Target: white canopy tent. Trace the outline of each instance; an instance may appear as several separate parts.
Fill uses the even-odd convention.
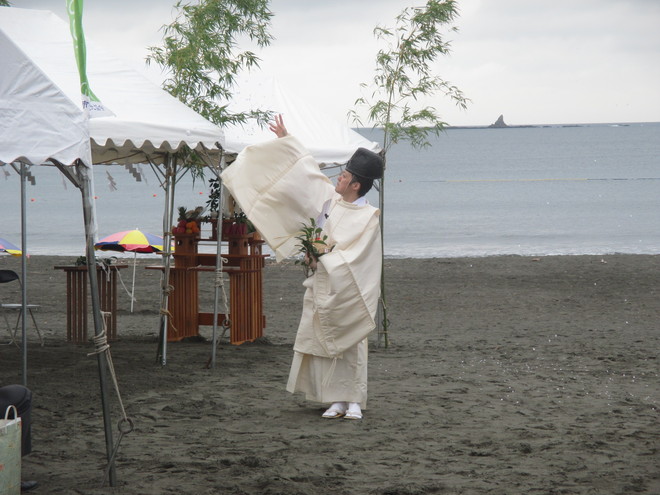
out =
[[[26,169],[31,165],[55,165],[81,190],[85,223],[87,260],[92,267],[95,263],[94,244],[96,234],[91,163],[148,163],[164,165],[163,182],[166,192],[164,231],[169,231],[177,163],[175,152],[186,146],[199,152],[209,165],[218,165],[223,152],[220,143],[224,140],[222,131],[139,74],[129,69],[93,43],[87,43],[87,74],[94,92],[114,115],[88,120],[82,109],[79,78],[68,24],[50,12],[0,7],[0,94],[0,120],[3,124],[0,140],[0,166],[9,164],[21,174],[22,250],[27,254],[24,186]],[[98,353],[110,481],[114,486],[112,431],[105,391],[107,361],[104,353]],[[104,333],[97,287],[96,270],[88,270],[95,333],[97,337]],[[25,321],[23,327],[23,375],[25,384],[27,369]],[[23,305],[27,305],[25,256],[23,262]],[[167,291],[163,290],[164,308],[167,304]],[[166,328],[167,323],[164,315],[160,328]],[[165,274],[162,287],[169,285]],[[166,236],[165,245],[170,246],[170,237]]]
[[[368,140],[346,125],[314,109],[282,87],[274,77],[250,75],[251,76],[240,79],[233,93],[233,100],[227,104],[231,112],[259,110],[282,114],[288,131],[297,137],[320,165],[326,167],[345,164],[358,147],[363,147],[375,152],[381,151],[379,144]],[[227,149],[241,151],[245,146],[273,139],[274,135],[269,129],[260,126],[253,120],[247,124],[224,127]]]
[[[172,96],[92,42],[87,39],[87,72],[93,91],[114,116],[93,118],[88,122],[93,163],[164,163],[166,155],[185,145],[218,157],[221,151],[217,144],[225,141],[222,130],[202,117]],[[68,105],[81,108],[80,81],[68,24],[51,12],[0,7],[0,49],[2,53],[3,83],[0,103],[4,121],[0,159],[8,164],[21,156],[26,131],[33,135],[41,135],[39,113],[43,105],[51,105],[52,93],[44,93],[39,79],[44,80],[59,90],[58,100],[69,99]],[[63,105],[59,110],[63,113],[53,127],[63,135],[81,122],[69,121]],[[28,115],[14,111],[17,89],[31,98],[26,104],[32,112]],[[14,52],[19,59],[12,62],[5,54]],[[68,165],[74,161],[69,158],[60,162]],[[34,70],[26,72],[24,67],[33,66]],[[12,70],[11,78],[5,70]],[[21,123],[20,129],[16,123],[19,118]],[[44,157],[42,152],[33,156]],[[41,71],[39,78],[33,73]],[[37,165],[41,162],[28,161]]]

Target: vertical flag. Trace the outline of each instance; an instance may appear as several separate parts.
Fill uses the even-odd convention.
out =
[[[115,115],[110,110],[105,107],[91,90],[87,76],[86,67],[86,46],[82,23],[83,0],[66,0],[66,4],[70,22],[70,30],[73,38],[74,50],[80,78],[80,83],[83,108],[90,118]]]
[[[115,114],[105,107],[90,89],[87,77],[86,66],[86,46],[82,23],[83,0],[65,0],[70,23],[70,29],[72,36],[76,61],[78,66],[83,109],[89,120],[96,117],[113,116]],[[81,191],[83,195],[83,211],[85,216],[87,243],[87,258],[90,263],[94,264],[94,253],[93,244],[97,237],[97,219],[94,201],[94,177],[92,170],[93,159],[91,155],[81,160],[87,166],[78,168],[82,181]],[[110,437],[106,428],[106,438]]]

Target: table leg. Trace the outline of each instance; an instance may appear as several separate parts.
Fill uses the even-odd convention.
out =
[[[77,343],[84,343],[87,338],[87,281],[86,272],[82,271],[67,271],[67,340]]]

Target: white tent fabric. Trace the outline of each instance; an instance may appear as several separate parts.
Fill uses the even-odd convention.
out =
[[[320,165],[345,164],[359,146],[377,152],[381,149],[377,143],[368,140],[345,124],[315,110],[283,89],[273,77],[251,75],[239,82],[234,92],[234,97],[228,108],[233,111],[264,110],[283,115],[287,130],[299,140]],[[228,151],[241,151],[245,146],[273,139],[274,135],[269,129],[260,127],[256,122],[252,121],[245,125],[228,126],[224,129]]]
[[[88,163],[91,156],[89,133],[86,117],[79,104],[71,100],[52,79],[39,68],[12,40],[2,28],[0,28],[0,61],[2,77],[0,77],[0,114],[2,125],[2,132],[0,136],[0,162],[9,163],[20,160],[30,164],[41,164],[52,158],[69,165],[79,158]],[[10,8],[0,8],[0,26],[6,24],[5,13]],[[68,58],[72,58],[74,54],[70,53]],[[62,62],[53,59],[53,63]]]
[[[92,91],[115,116],[93,118],[89,122],[89,133],[94,163],[129,163],[144,162],[145,153],[154,163],[161,163],[164,155],[186,144],[192,148],[218,151],[218,145],[224,144],[224,137],[221,129],[208,121],[137,72],[129,68],[87,38],[87,73]],[[0,7],[0,68],[4,89],[8,86],[20,87],[41,101],[43,95],[36,93],[40,79],[35,77],[34,72],[14,73],[15,80],[6,76],[10,59],[5,55],[10,51],[22,54],[25,61],[13,63],[14,71],[25,65],[33,65],[47,77],[73,105],[81,108],[80,82],[68,24],[51,12],[5,7]],[[22,121],[20,127],[5,129],[0,140],[1,160],[9,163],[24,154],[25,131],[37,135],[42,131],[38,121]],[[11,113],[12,95],[1,92],[0,97],[2,118]],[[62,113],[60,132],[67,130],[66,117]],[[37,157],[44,154],[34,150],[33,155]],[[44,105],[48,95],[43,94]]]

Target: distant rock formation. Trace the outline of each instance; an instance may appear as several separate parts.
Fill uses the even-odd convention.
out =
[[[500,115],[496,121],[495,123],[490,125],[489,128],[503,128],[510,127],[504,122],[503,115]]]

